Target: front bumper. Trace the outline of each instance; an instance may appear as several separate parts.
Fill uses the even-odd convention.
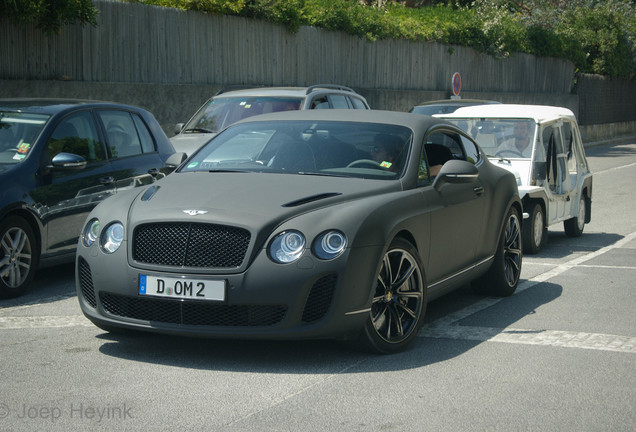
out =
[[[368,319],[372,288],[376,277],[374,273],[382,251],[380,247],[361,248],[349,250],[333,261],[321,261],[307,254],[296,263],[285,265],[278,265],[271,262],[263,250],[244,273],[205,275],[226,282],[226,298],[223,302],[142,296],[138,293],[139,275],[159,272],[132,267],[123,254],[106,256],[90,248],[79,247],[76,262],[76,283],[79,302],[86,317],[101,327],[117,327],[190,336],[206,336],[218,338],[246,338],[293,339],[337,337],[360,330]],[[201,278],[201,274],[163,272],[167,276],[188,276]]]

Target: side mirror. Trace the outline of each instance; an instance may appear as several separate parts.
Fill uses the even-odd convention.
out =
[[[545,180],[547,175],[546,162],[541,161],[537,161],[533,163],[533,168],[534,178],[538,180]]]
[[[175,135],[180,133],[184,126],[184,123],[177,123],[175,126],[174,131]]]
[[[52,168],[57,169],[77,169],[77,170],[85,168],[87,164],[86,160],[81,156],[70,153],[62,152],[54,156],[52,160]]]
[[[442,167],[439,173],[436,177],[433,183],[433,187],[439,192],[445,183],[456,184],[470,183],[476,181],[479,173],[476,166],[469,162],[461,160],[448,160]]]
[[[177,152],[170,155],[166,161],[165,166],[174,170],[175,169],[184,162],[187,158],[187,154],[183,152]]]

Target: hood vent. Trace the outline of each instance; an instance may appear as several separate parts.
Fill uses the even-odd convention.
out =
[[[342,193],[331,192],[333,193],[324,193],[306,197],[298,200],[292,201],[288,203],[282,205],[282,207],[295,207],[299,206],[324,199],[332,197],[341,195]]]
[[[153,197],[160,187],[154,185],[152,186],[146,190],[142,196],[141,200],[144,201],[149,201]]]

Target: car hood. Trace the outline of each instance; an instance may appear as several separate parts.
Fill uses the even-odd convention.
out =
[[[518,187],[528,186],[530,184],[531,172],[531,159],[510,159],[493,157],[489,160],[495,165],[505,169],[514,174],[517,182]]]
[[[216,133],[182,133],[169,138],[176,152],[183,152],[190,156],[191,154],[216,135]]]
[[[130,219],[136,223],[155,221],[168,221],[182,220],[232,225],[258,230],[277,225],[297,215],[323,207],[336,205],[344,202],[369,196],[402,190],[400,181],[391,181],[289,174],[239,173],[217,173],[197,172],[195,173],[173,173],[155,184],[156,190],[149,200],[150,191],[138,195],[130,210]]]

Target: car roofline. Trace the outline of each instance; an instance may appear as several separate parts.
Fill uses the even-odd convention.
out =
[[[566,118],[577,121],[572,111],[567,108],[553,106],[539,105],[505,104],[490,104],[486,105],[472,106],[459,108],[455,112],[446,114],[436,114],[435,116],[441,118],[457,119],[460,118],[485,118],[518,119],[531,119],[538,123],[543,123],[557,119]]]
[[[361,96],[361,95],[351,88],[343,85],[335,84],[316,84],[307,87],[301,86],[281,86],[277,87],[257,86],[232,86],[223,88],[217,92],[214,96],[231,97],[233,92],[238,96],[261,96],[272,93],[281,92],[289,93],[284,96],[292,96],[292,93],[297,92],[297,97],[302,97],[321,90],[332,90],[337,93],[350,94]]]

